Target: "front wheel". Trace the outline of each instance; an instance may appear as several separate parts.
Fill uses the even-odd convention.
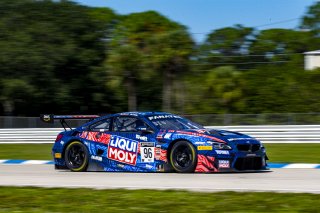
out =
[[[195,147],[190,143],[186,141],[177,141],[173,146],[170,153],[170,161],[171,165],[176,172],[183,173],[187,173],[194,172],[197,163]]]
[[[78,141],[73,141],[75,142],[71,142],[67,147],[65,153],[65,159],[66,165],[71,171],[78,172],[86,171],[88,164],[88,151],[84,144]]]

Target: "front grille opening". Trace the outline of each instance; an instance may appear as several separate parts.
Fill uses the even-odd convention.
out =
[[[251,148],[251,151],[254,152],[258,151],[260,148],[260,144],[253,144]]]
[[[249,151],[250,147],[250,144],[238,144],[237,147],[239,151]]]
[[[238,144],[237,147],[238,150],[241,151],[246,151],[255,152],[259,150],[260,150],[260,144]]]
[[[262,158],[260,157],[247,157],[245,158],[237,158],[237,159],[234,166],[236,170],[258,170],[262,169]]]

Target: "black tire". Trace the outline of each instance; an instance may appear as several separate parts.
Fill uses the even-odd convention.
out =
[[[171,165],[176,172],[183,173],[187,173],[194,172],[195,168],[197,164],[197,160],[196,156],[197,156],[195,147],[190,143],[186,141],[177,141],[173,146],[170,153],[170,161]]]
[[[77,172],[81,172],[86,171],[88,164],[88,158],[89,156],[88,151],[85,145],[78,141],[72,141],[67,147],[65,151],[65,155],[64,155],[66,166],[72,171]]]

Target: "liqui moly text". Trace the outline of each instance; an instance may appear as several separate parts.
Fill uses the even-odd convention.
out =
[[[136,165],[137,155],[138,146],[138,142],[125,138],[118,136],[113,136],[109,144],[108,149],[108,158],[119,162],[128,164],[132,165]]]

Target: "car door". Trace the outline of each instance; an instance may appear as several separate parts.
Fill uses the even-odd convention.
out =
[[[116,116],[113,121],[112,138],[110,141],[108,149],[108,158],[116,161],[134,166],[141,166],[141,164],[154,163],[155,145],[155,134],[152,130],[144,121],[139,118],[135,116]],[[150,168],[153,167],[152,165],[148,167]]]
[[[107,156],[107,147],[111,139],[111,126],[112,118],[107,118],[102,120],[101,120],[94,123],[89,126],[88,129],[89,130],[87,134],[86,139],[93,142],[89,144],[88,148],[91,155],[91,159],[99,161],[102,161],[102,158]]]

